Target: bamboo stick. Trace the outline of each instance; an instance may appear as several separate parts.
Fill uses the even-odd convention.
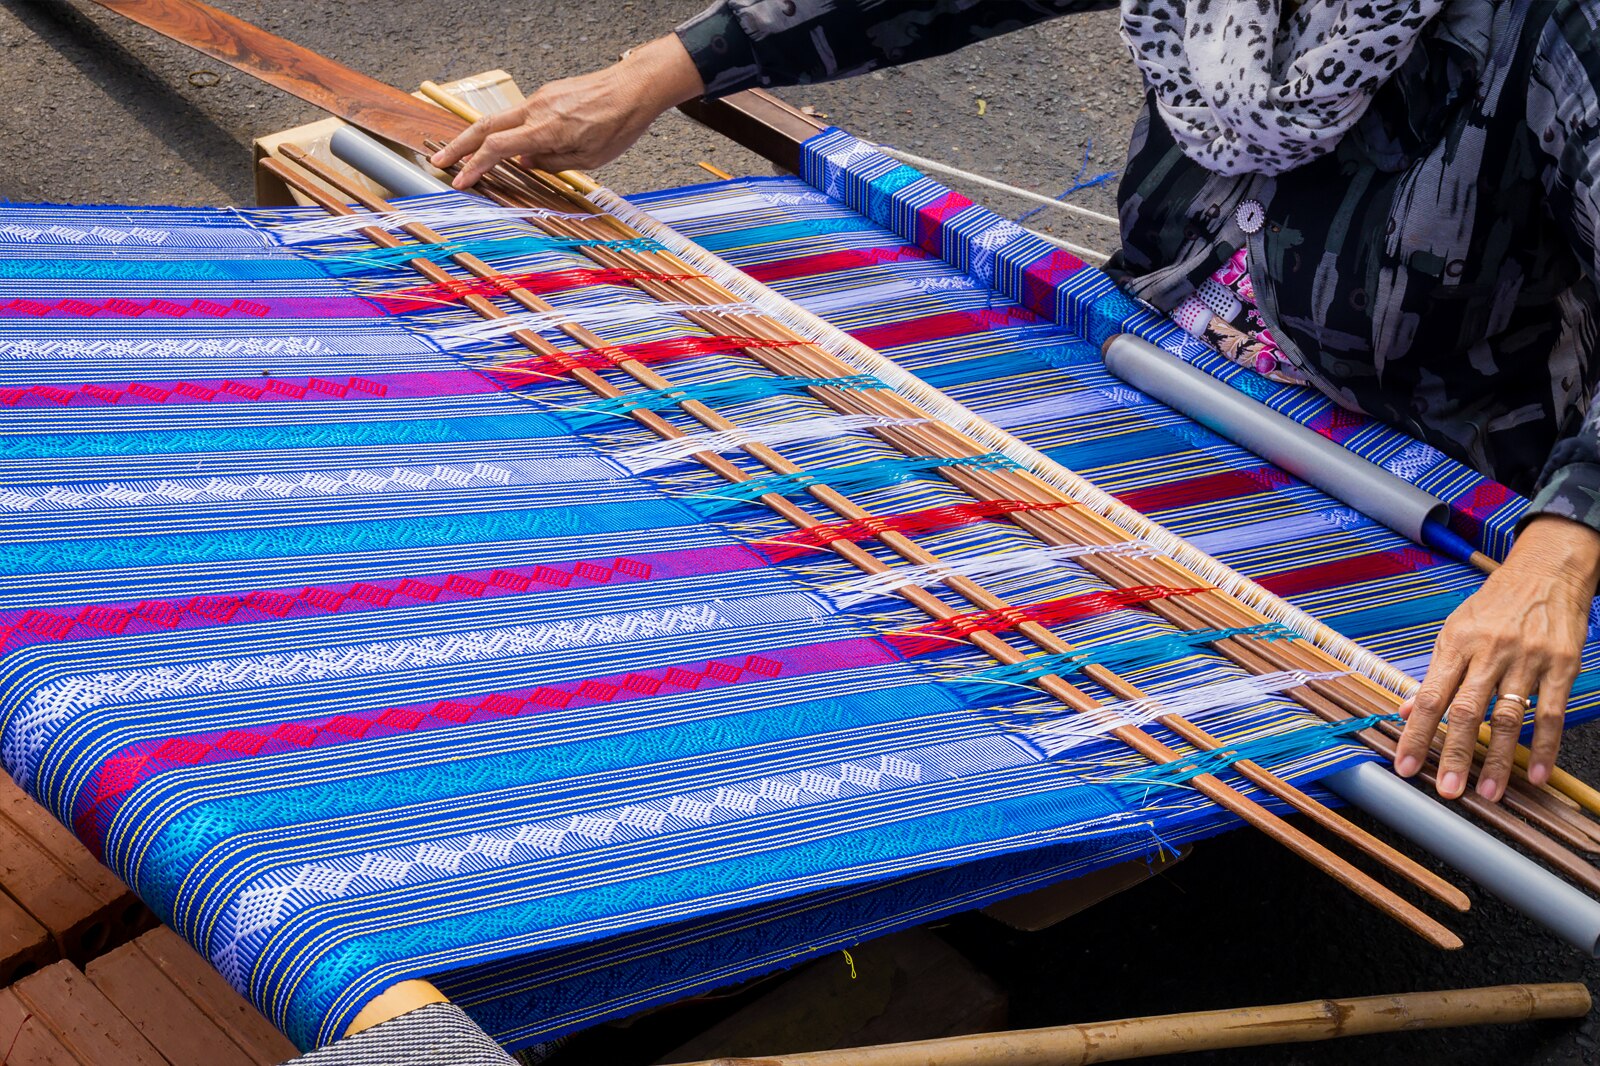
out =
[[[1459,947],[1460,938],[1329,850],[1285,824],[1214,776],[1202,775],[1192,780],[1192,787],[1331,875],[1360,897],[1440,947]],[[1110,734],[1154,762],[1163,763],[1180,759],[1178,753],[1137,728],[1121,725]],[[300,152],[290,151],[289,157],[326,181],[332,181],[364,207],[377,213],[392,210],[387,204],[366,195]],[[1076,712],[1095,710],[1099,705],[1075,687],[1053,676],[1040,679],[1039,686]],[[978,631],[967,639],[1000,662],[1020,662],[1026,657],[996,635]],[[830,488],[812,485],[807,491],[844,518],[866,517],[866,513]],[[933,618],[952,617],[952,608],[920,589],[904,588],[900,593]],[[834,550],[869,573],[885,572],[889,568],[852,543],[835,543]],[[884,543],[912,562],[929,563],[937,560],[904,537],[881,537]],[[747,445],[745,451],[779,473],[798,472],[798,468],[763,446]],[[732,424],[700,405],[685,401],[679,407],[713,429],[733,428]],[[662,388],[670,384],[638,363],[621,367],[647,387]],[[564,324],[562,330],[588,347],[605,347],[604,341],[576,324]],[[547,312],[555,309],[525,290],[511,289],[508,294],[531,309]],[[473,257],[459,254],[451,257],[480,276],[498,276],[497,271]],[[412,224],[401,228],[418,240],[442,244],[443,238],[428,227]],[[383,247],[400,246],[397,240],[376,227],[366,227],[361,233]],[[469,300],[468,305],[486,318],[504,317],[504,313],[484,300]],[[263,161],[292,183],[306,184],[286,168],[271,160]],[[777,496],[777,506],[762,498],[776,511],[793,521],[792,506]],[[333,213],[354,213],[324,196],[317,201]],[[1456,907],[1466,900],[1450,897],[1459,891],[1445,884],[1444,897]],[[409,262],[431,279],[427,261],[419,258]],[[532,350],[539,351],[520,331],[513,335]],[[797,525],[808,526],[815,522],[801,511]],[[603,389],[614,391],[604,380],[592,375]],[[988,601],[1004,607],[1003,602],[989,596]],[[595,388],[575,373],[573,378]]]
[[[405,980],[389,987],[365,1005],[347,1027],[343,1035],[349,1037],[427,1005],[448,1002],[447,997],[430,983],[422,980]]]
[[[1201,1051],[1320,1041],[1357,1036],[1482,1025],[1515,1024],[1539,1020],[1582,1018],[1591,1010],[1591,995],[1582,983],[1495,986],[1448,991],[1306,1001],[1279,1005],[1165,1015],[836,1050],[709,1060],[683,1066],[1075,1066]]]

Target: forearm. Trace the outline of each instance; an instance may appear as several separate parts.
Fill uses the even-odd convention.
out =
[[[779,86],[831,80],[953,52],[965,45],[1076,11],[1113,7],[1116,0],[878,0],[723,0],[677,28],[676,33],[694,62],[709,95],[718,96],[757,86]]]

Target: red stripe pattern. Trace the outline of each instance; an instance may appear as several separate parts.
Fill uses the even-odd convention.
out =
[[[847,522],[820,524],[770,539],[756,545],[775,562],[781,562],[800,555],[824,550],[827,546],[841,540],[852,542],[876,538],[889,531],[910,534],[937,532],[999,517],[1028,512],[1045,512],[1078,505],[1073,502],[1041,502],[1010,499],[1001,499],[949,505],[881,517],[873,516]]]
[[[1204,587],[1186,588],[1163,586],[1132,586],[1115,590],[1094,592],[995,610],[963,614],[927,623],[906,631],[889,635],[888,639],[895,648],[908,657],[950,648],[953,641],[962,640],[978,632],[1000,633],[1010,631],[1027,621],[1050,626],[1119,610],[1160,599],[1209,591]]]

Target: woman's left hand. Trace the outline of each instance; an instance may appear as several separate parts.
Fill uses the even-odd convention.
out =
[[[1586,638],[1590,608],[1600,576],[1600,532],[1558,516],[1540,516],[1526,524],[1502,566],[1448,618],[1439,636],[1427,674],[1418,692],[1399,709],[1407,719],[1396,757],[1396,773],[1409,777],[1420,771],[1442,718],[1448,726],[1437,776],[1437,791],[1447,799],[1464,794],[1482,721],[1488,711],[1492,735],[1477,787],[1482,796],[1498,802],[1507,786],[1527,704],[1537,699],[1528,777],[1535,784],[1544,784],[1553,768],[1560,743],[1566,706]]]

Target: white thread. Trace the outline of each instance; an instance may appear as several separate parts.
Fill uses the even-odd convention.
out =
[[[828,585],[822,591],[842,610],[871,600],[893,596],[897,590],[910,586],[923,587],[939,584],[957,575],[980,580],[1025,576],[1047,570],[1072,559],[1088,555],[1149,556],[1157,554],[1152,546],[1135,541],[1111,544],[1033,548],[985,554],[977,557],[911,567],[897,567],[886,572]]]
[[[354,215],[331,215],[273,226],[269,222],[266,228],[285,244],[292,244],[331,239],[354,234],[366,227],[393,231],[412,224],[445,227],[495,222],[519,223],[528,218],[587,220],[600,216],[587,213],[556,212],[537,208],[509,208],[487,205],[440,205],[395,208],[385,213],[361,213]]]
[[[611,456],[636,475],[681,462],[697,452],[726,452],[753,443],[773,445],[827,439],[876,427],[919,425],[932,421],[924,418],[899,418],[875,415],[852,415],[833,417],[822,417],[755,427],[739,428],[715,433],[699,434],[659,441],[619,451]]]
[[[1075,713],[1044,725],[1023,729],[1024,735],[1048,755],[1053,756],[1125,726],[1143,727],[1169,715],[1178,715],[1192,722],[1199,716],[1243,707],[1280,692],[1312,682],[1347,677],[1350,671],[1309,672],[1301,671],[1282,671],[1247,677],[1235,678],[1163,695],[1105,704],[1091,711]]]
[[[567,324],[579,324],[592,329],[626,325],[690,311],[723,315],[758,314],[759,309],[745,303],[734,303],[709,305],[667,302],[629,303],[598,307],[567,307],[546,313],[523,312],[496,319],[481,320],[431,332],[429,336],[443,344],[467,344],[493,339],[518,330],[541,332]]]

